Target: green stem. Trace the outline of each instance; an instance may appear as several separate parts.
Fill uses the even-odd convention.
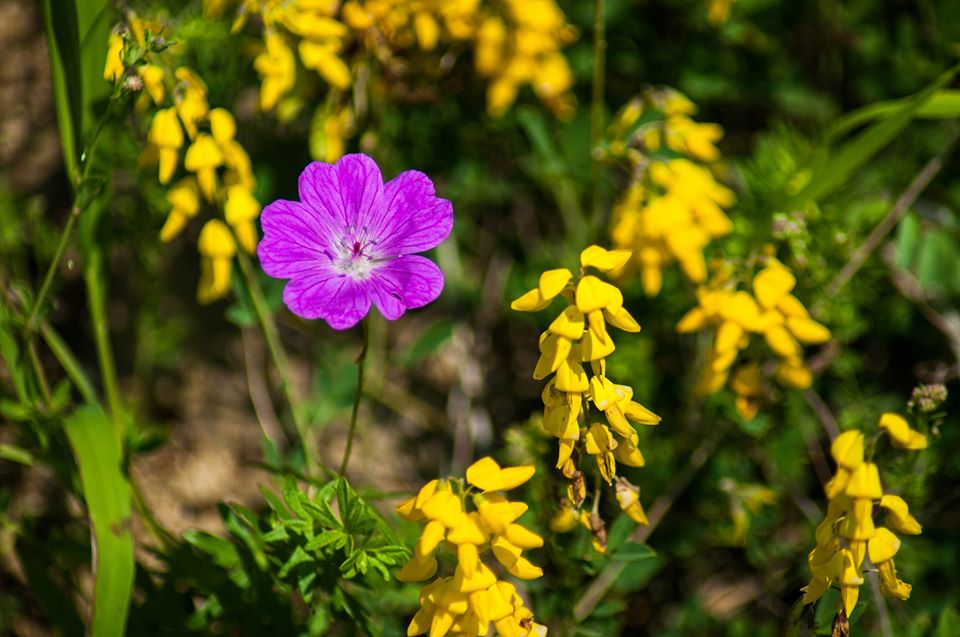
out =
[[[77,219],[83,210],[89,203],[91,198],[87,196],[85,201],[81,201],[83,186],[87,179],[92,165],[93,154],[98,144],[106,123],[111,116],[116,98],[116,93],[111,99],[106,110],[98,121],[90,140],[81,157],[81,168],[74,191],[74,198],[66,224],[61,234],[53,259],[46,273],[40,290],[31,308],[26,325],[26,329],[29,334],[35,331],[39,312],[48,293],[57,269]]]
[[[86,402],[94,404],[98,401],[93,385],[87,377],[75,356],[60,336],[47,321],[41,321],[39,329],[48,347],[57,359]]]
[[[357,383],[346,445],[340,467],[339,474],[343,477],[347,468],[352,450],[355,434],[359,407],[363,390],[364,373],[369,341],[369,328],[365,319],[361,326],[363,335],[362,338],[362,346],[356,360],[358,370]]]
[[[303,449],[307,477],[316,478],[316,469],[322,467],[322,463],[314,454],[306,425],[298,408],[299,403],[294,394],[294,387],[289,375],[286,354],[279,337],[277,328],[255,276],[251,262],[247,254],[240,250],[237,255],[244,278],[272,359],[280,378],[281,388],[288,403],[295,427],[300,438]]]
[[[57,246],[53,260],[49,266],[38,294],[34,301],[29,315],[27,320],[26,329],[28,333],[32,333],[35,329],[40,310],[46,297],[49,292],[53,279],[64,251],[68,242],[80,210],[75,205],[72,209]]]
[[[605,0],[594,0],[594,37],[592,79],[590,146],[591,176],[591,191],[592,201],[591,208],[593,231],[598,230],[602,219],[601,192],[600,184],[602,164],[597,154],[600,143],[603,136],[605,65],[607,43],[605,36]]]
[[[26,345],[31,362],[36,378],[37,383],[40,389],[46,407],[49,411],[52,402],[50,389],[40,360],[37,352],[33,334],[27,333]]]

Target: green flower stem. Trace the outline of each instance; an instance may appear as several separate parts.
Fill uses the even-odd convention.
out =
[[[272,359],[280,378],[281,387],[290,408],[291,413],[303,450],[307,476],[312,479],[317,478],[317,468],[324,468],[319,458],[314,455],[307,428],[299,409],[299,402],[295,395],[295,388],[290,377],[286,353],[281,343],[276,325],[268,308],[261,289],[256,279],[249,256],[241,250],[238,253],[238,260]]]
[[[78,207],[74,205],[62,232],[53,259],[46,273],[39,292],[32,305],[26,324],[27,333],[32,333],[36,328],[40,308],[49,292],[53,279],[73,230],[80,211]]]
[[[48,382],[36,350],[36,346],[33,334],[27,334],[26,345],[28,353],[36,378],[37,383],[43,398],[46,408],[49,409],[52,401]]]
[[[361,324],[362,334],[362,346],[356,360],[358,371],[357,383],[346,445],[340,467],[339,474],[343,476],[347,468],[352,450],[355,434],[359,407],[363,390],[364,373],[368,347],[369,343],[369,329],[366,318]]]
[[[600,185],[602,165],[597,153],[603,134],[606,49],[607,45],[605,35],[605,0],[594,0],[594,35],[592,81],[590,142],[591,182],[591,208],[593,231],[599,229],[602,220],[601,191]]]
[[[101,374],[101,379],[111,421],[118,435],[122,440],[123,424],[123,410],[115,362],[110,341],[108,320],[106,314],[106,290],[102,275],[102,253],[98,248],[89,254],[90,262],[86,265],[84,276],[97,356]]]
[[[67,375],[76,387],[83,399],[87,402],[93,404],[99,402],[93,386],[74,355],[62,338],[47,321],[43,319],[38,327],[47,345],[65,371]]]

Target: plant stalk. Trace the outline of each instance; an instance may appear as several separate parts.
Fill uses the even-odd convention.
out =
[[[279,337],[278,329],[268,308],[261,289],[255,277],[250,258],[241,249],[238,253],[238,261],[268,347],[272,360],[280,378],[281,388],[288,403],[297,433],[301,440],[307,476],[313,479],[317,477],[317,469],[322,467],[322,462],[314,454],[306,425],[298,408],[299,402],[296,397],[294,385],[290,377],[287,357]]]
[[[606,50],[607,46],[605,34],[605,0],[594,0],[594,35],[592,81],[590,142],[591,182],[591,210],[593,231],[598,230],[602,222],[601,189],[601,161],[598,155],[598,150],[603,134]]]
[[[362,338],[362,346],[356,360],[358,370],[357,383],[346,445],[340,467],[339,474],[343,476],[348,466],[354,440],[357,422],[359,407],[363,390],[364,373],[368,347],[369,343],[369,328],[366,318],[361,325],[363,335]]]

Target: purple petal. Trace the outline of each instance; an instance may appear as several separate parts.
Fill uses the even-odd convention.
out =
[[[328,274],[324,273],[292,279],[284,289],[283,300],[292,312],[304,318],[310,319],[323,318],[333,329],[344,330],[353,326],[366,316],[371,305],[370,291],[366,282],[359,282],[347,276],[334,273]]]
[[[425,257],[414,255],[407,255],[385,262],[373,272],[369,281],[372,301],[387,319],[394,320],[403,314],[405,310],[424,306],[436,299],[442,290],[444,282],[443,274],[437,265]]]
[[[453,225],[453,211],[451,202],[436,197],[433,184],[428,176],[418,171],[411,170],[400,173],[385,185],[383,197],[385,220],[379,234],[380,249],[387,257],[426,251],[441,243],[449,234]]]
[[[320,217],[314,209],[296,202],[278,200],[265,207],[260,218],[264,234],[257,251],[262,267],[266,273],[277,278],[290,278],[320,269],[325,271],[334,255],[331,249],[331,230],[326,219]]]
[[[350,154],[343,157],[334,165],[314,161],[306,167],[299,178],[300,197],[304,204],[314,209],[320,215],[330,220],[331,225],[342,234],[351,229],[359,231],[365,227],[374,236],[374,228],[378,229],[383,217],[383,181],[379,168],[370,157],[360,154]]]

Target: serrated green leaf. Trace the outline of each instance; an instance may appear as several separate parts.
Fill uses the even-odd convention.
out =
[[[74,412],[63,424],[78,464],[84,498],[87,504],[92,529],[94,585],[93,614],[90,630],[93,637],[114,637],[124,635],[134,578],[133,538],[130,528],[130,486],[121,470],[123,458],[121,445],[107,416],[98,405],[86,405]]]

